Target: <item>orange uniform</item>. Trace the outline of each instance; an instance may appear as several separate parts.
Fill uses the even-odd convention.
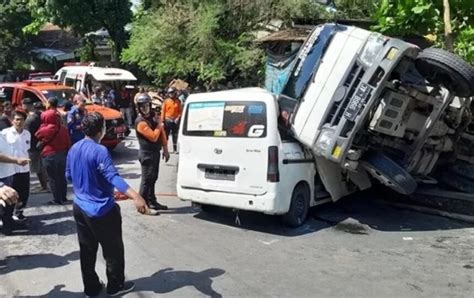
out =
[[[167,146],[167,139],[163,126],[159,127],[160,128],[151,129],[149,125],[144,121],[142,121],[137,124],[137,131],[144,136],[147,140],[151,142],[155,142],[159,139],[160,139],[162,146]]]
[[[176,120],[176,119],[181,117],[182,109],[182,105],[180,100],[178,99],[173,99],[169,98],[164,101],[162,108],[162,118],[163,122],[166,119]]]

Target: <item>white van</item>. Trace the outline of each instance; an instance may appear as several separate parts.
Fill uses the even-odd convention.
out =
[[[305,149],[296,141],[283,139],[278,130],[278,108],[275,96],[261,88],[249,88],[211,93],[192,94],[186,101],[179,136],[180,151],[177,184],[178,198],[203,205],[214,205],[245,210],[256,211],[274,215],[283,215],[284,222],[291,226],[300,226],[306,218],[309,207],[329,201],[328,197],[315,186],[315,181],[320,181],[315,169],[314,160],[309,150]]]
[[[56,72],[54,79],[59,81],[63,84],[75,88],[78,92],[85,87],[89,94],[93,92],[92,88],[97,85],[108,85],[116,89],[119,89],[120,85],[133,85],[138,79],[130,72],[126,70],[117,68],[102,67],[94,66],[94,64],[80,63],[71,63]]]

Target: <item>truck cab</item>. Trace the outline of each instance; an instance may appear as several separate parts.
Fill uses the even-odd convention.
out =
[[[314,28],[301,48],[279,100],[280,105],[290,115],[288,129],[294,137],[312,151],[321,177],[332,198],[336,200],[353,192],[370,187],[374,179],[402,194],[409,195],[416,190],[418,181],[429,179],[434,175],[438,165],[448,165],[455,161],[473,163],[472,155],[466,154],[473,137],[469,128],[473,118],[471,109],[474,92],[474,67],[459,57],[442,49],[428,48],[423,50],[413,44],[356,27],[336,24],[324,24]]]

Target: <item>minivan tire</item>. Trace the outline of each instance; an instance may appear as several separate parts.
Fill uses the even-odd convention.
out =
[[[303,184],[298,184],[295,188],[292,194],[289,211],[282,216],[282,220],[285,225],[294,228],[301,226],[305,221],[307,217],[309,211],[310,205],[310,191],[307,185]]]
[[[443,49],[433,48],[426,48],[416,57],[416,67],[418,70],[430,83],[442,85],[446,86],[454,95],[461,97],[469,97],[474,95],[474,67],[460,57]]]
[[[399,193],[405,195],[410,195],[416,190],[417,186],[416,180],[404,169],[390,158],[383,154],[372,151],[368,151],[362,158],[361,164],[367,171],[370,174],[376,179],[386,186],[387,186]]]

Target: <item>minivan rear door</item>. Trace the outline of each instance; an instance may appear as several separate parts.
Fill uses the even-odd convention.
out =
[[[179,184],[183,187],[205,190],[256,195],[261,195],[267,192],[267,175],[268,141],[267,108],[264,101],[210,101],[208,102],[191,102],[187,104],[182,125],[182,136],[180,140]]]

